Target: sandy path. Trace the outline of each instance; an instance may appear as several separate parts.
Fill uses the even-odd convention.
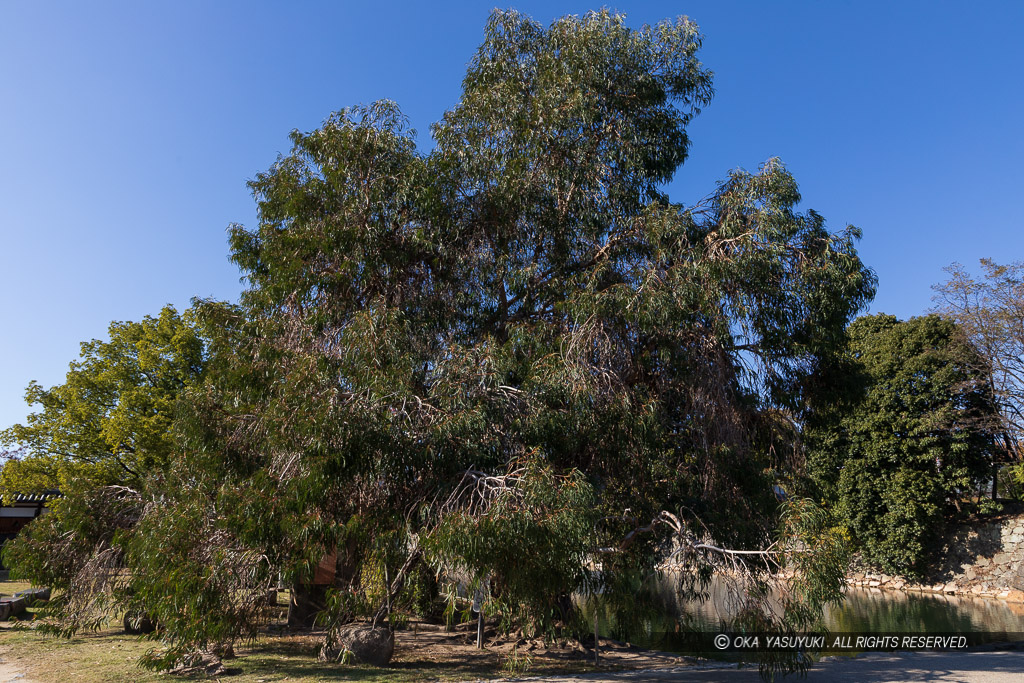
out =
[[[14,666],[0,659],[0,683],[36,683],[36,682]]]

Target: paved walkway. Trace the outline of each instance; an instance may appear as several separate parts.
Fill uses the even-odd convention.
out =
[[[871,653],[852,659],[836,658],[817,663],[803,679],[795,675],[777,680],[798,682],[887,683],[1024,683],[1024,651],[973,652],[942,652],[915,652]],[[675,669],[636,671],[534,679],[548,683],[663,683],[671,681],[711,683],[762,683],[756,668],[719,667],[713,668],[684,667]]]

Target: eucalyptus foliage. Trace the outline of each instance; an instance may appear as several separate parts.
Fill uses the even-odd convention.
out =
[[[571,621],[570,590],[584,587],[590,577],[589,564],[595,548],[596,499],[593,488],[578,469],[560,477],[540,461],[532,460],[522,465],[515,473],[515,481],[501,482],[508,485],[501,495],[483,497],[484,510],[472,505],[453,507],[422,542],[432,563],[467,579],[466,585],[483,592],[490,604],[486,608],[502,617],[506,629],[525,624],[542,633],[553,633],[554,623]]]
[[[365,552],[347,531],[355,518],[366,537],[398,528],[429,537],[436,557],[456,557],[477,576],[487,575],[534,616],[577,587],[585,544],[606,545],[665,508],[700,517],[720,542],[754,548],[772,538],[776,515],[769,471],[789,466],[770,457],[772,413],[799,414],[817,369],[842,343],[845,324],[873,294],[874,278],[856,256],[854,228],[832,235],[818,214],[796,212],[800,198],[795,181],[777,159],[753,173],[735,171],[704,201],[688,208],[671,202],[661,188],[688,155],[687,123],[712,99],[711,73],[696,59],[702,36],[685,18],[633,31],[609,11],[560,19],[546,29],[516,12],[495,12],[467,72],[460,102],[433,127],[434,149],[422,154],[396,105],[389,102],[342,110],[312,133],[292,133],[293,149],[251,183],[259,208],[259,226],[231,228],[232,257],[249,279],[237,320],[213,346],[214,366],[226,369],[207,392],[212,406],[195,420],[194,444],[247,499],[261,501],[260,525],[242,524],[242,538],[273,547],[298,577],[316,558],[317,549],[345,548],[338,566],[357,565]],[[526,457],[548,476],[567,477],[592,491],[593,505],[569,504],[572,543],[552,543],[564,531],[535,522],[536,511],[499,502],[476,517],[443,504],[468,469],[501,477]],[[536,543],[552,549],[545,570],[495,566],[497,557],[524,557]],[[657,546],[653,536],[631,546],[650,563]],[[529,575],[546,586],[525,588],[512,577]],[[347,569],[345,588],[355,590],[357,572]],[[586,521],[608,517],[585,538]]]

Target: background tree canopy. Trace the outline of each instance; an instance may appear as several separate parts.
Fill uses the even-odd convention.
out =
[[[950,276],[949,280],[935,287],[938,313],[956,323],[964,332],[978,351],[979,371],[990,373],[993,396],[999,409],[998,422],[993,428],[1002,443],[1004,452],[999,461],[1012,463],[1008,470],[1016,485],[1014,492],[1018,498],[1024,498],[1024,464],[1021,444],[1024,437],[1024,263],[999,264],[989,259],[982,259],[981,264],[983,275],[975,278],[959,263],[946,269]]]
[[[940,538],[945,522],[990,474],[995,448],[991,429],[996,412],[989,375],[977,351],[953,323],[933,315],[901,322],[892,316],[881,314],[859,318],[849,328],[849,355],[845,375],[836,382],[852,395],[813,416],[805,433],[809,447],[808,470],[826,499],[834,502],[841,518],[851,527],[867,560],[890,571],[913,574],[920,572],[934,543]]]
[[[109,341],[94,340],[82,343],[81,359],[72,362],[64,384],[45,389],[33,382],[26,391],[26,402],[43,407],[41,412],[30,414],[25,425],[15,425],[0,432],[0,445],[16,450],[0,472],[0,493],[7,497],[15,493],[119,484],[135,487],[149,474],[166,466],[174,447],[170,433],[176,399],[185,387],[199,379],[203,366],[203,345],[193,326],[170,305],[155,318],[147,316],[140,322],[113,322],[109,329]]]
[[[189,412],[179,421],[181,457],[142,494],[147,503],[128,555],[137,570],[132,594],[164,625],[169,659],[193,647],[217,647],[251,631],[260,591],[278,568],[302,584],[325,554],[335,556],[334,622],[378,606],[367,603],[380,576],[396,578],[383,592],[394,598],[418,559],[441,571],[457,566],[491,591],[490,599],[525,628],[546,629],[568,620],[566,597],[583,586],[599,547],[606,595],[636,601],[623,577],[651,571],[672,534],[757,550],[796,528],[831,534],[822,516],[804,511],[780,521],[771,483],[799,465],[773,448],[781,423],[800,419],[824,369],[843,351],[845,325],[873,296],[876,280],[855,253],[856,228],[830,233],[818,213],[800,213],[797,184],[779,160],[769,160],[755,173],[735,170],[696,206],[674,204],[660,189],[688,155],[687,123],[712,99],[711,74],[696,57],[703,38],[687,18],[633,30],[608,11],[557,20],[547,29],[516,12],[494,12],[466,74],[461,100],[432,129],[434,150],[421,153],[396,104],[384,102],[337,111],[317,131],[292,133],[293,149],[250,183],[259,208],[259,225],[230,229],[232,256],[249,283],[238,307],[201,301],[197,313],[211,332],[207,381],[189,392]],[[805,595],[837,595],[841,571],[831,563],[830,592],[808,587]],[[494,561],[534,553],[528,563]]]
[[[189,311],[182,315],[169,305],[156,317],[146,317],[140,322],[113,322],[109,329],[109,341],[83,342],[81,360],[72,362],[64,384],[47,389],[31,383],[25,396],[29,404],[41,404],[41,412],[30,414],[26,425],[17,425],[0,432],[0,444],[18,449],[0,471],[0,492],[5,496],[59,490],[62,496],[50,503],[52,513],[39,518],[3,549],[5,562],[36,583],[58,591],[51,607],[62,633],[101,623],[110,608],[127,604],[123,583],[124,543],[142,512],[144,490],[161,481],[176,454],[172,428],[179,401],[187,388],[200,382],[204,371],[204,344]]]

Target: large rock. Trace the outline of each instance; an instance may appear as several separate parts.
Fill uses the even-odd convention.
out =
[[[237,673],[237,670],[231,671],[224,666],[220,656],[209,651],[202,651],[184,656],[168,673],[176,675],[190,677],[202,676],[207,677],[215,677]]]
[[[157,625],[148,614],[141,612],[133,612],[126,612],[123,619],[123,624],[125,633],[131,635],[138,635],[150,633],[157,629]]]
[[[394,653],[394,635],[389,629],[381,627],[375,628],[362,624],[343,627],[338,634],[339,647],[321,650],[320,659],[331,661],[337,661],[345,650],[349,651],[361,662],[380,667],[388,665]]]

